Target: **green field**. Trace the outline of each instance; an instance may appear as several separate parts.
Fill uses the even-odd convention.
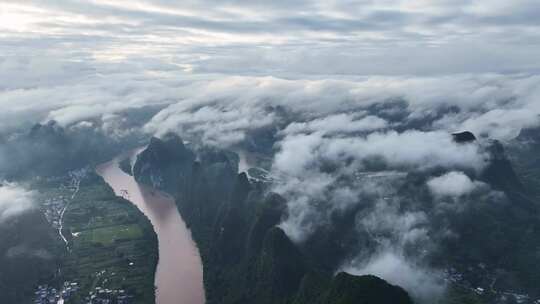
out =
[[[81,234],[77,237],[94,243],[99,243],[105,246],[109,246],[116,241],[123,241],[137,239],[143,237],[143,232],[140,226],[133,224],[128,225],[119,225],[107,227],[92,229],[81,232]]]
[[[113,290],[124,290],[128,294],[134,297],[132,303],[137,304],[153,304],[155,299],[154,292],[154,277],[158,257],[157,238],[150,222],[133,204],[121,198],[115,196],[111,188],[98,176],[92,173],[82,183],[79,191],[66,210],[64,218],[64,234],[69,242],[69,248],[60,259],[60,274],[54,281],[41,281],[40,284],[48,284],[52,286],[58,286],[65,281],[78,282],[81,289],[76,295],[67,300],[66,304],[87,303],[85,298],[97,287]],[[57,182],[44,182],[36,186],[43,198],[63,196],[71,196],[70,192],[59,188]]]

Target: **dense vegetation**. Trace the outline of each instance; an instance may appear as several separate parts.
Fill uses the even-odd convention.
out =
[[[64,303],[71,304],[86,303],[91,292],[96,293],[96,287],[123,295],[133,299],[132,303],[154,303],[154,276],[158,256],[157,239],[149,220],[131,203],[115,195],[110,187],[91,169],[94,164],[108,160],[120,149],[120,145],[91,130],[67,130],[52,122],[44,125],[37,124],[29,131],[13,137],[0,146],[14,161],[7,166],[0,168],[0,177],[13,181],[34,193],[32,207],[16,216],[0,220],[0,302],[8,304],[33,303],[38,286],[48,286],[50,292],[54,288],[58,296],[65,282],[77,283],[77,290]],[[67,239],[65,244],[58,230],[60,224],[64,227],[61,234]]]
[[[132,170],[131,159],[129,158],[123,158],[119,163],[119,167],[122,171],[131,176],[132,174],[133,176]]]
[[[83,298],[97,287],[113,290],[125,290],[127,294],[135,296],[135,303],[154,303],[154,276],[158,258],[157,238],[149,220],[131,203],[114,195],[112,191],[100,177],[94,175],[81,188],[76,198],[70,205],[66,215],[65,226],[69,227],[70,243],[70,252],[64,257],[62,270],[63,280],[80,282],[81,290],[69,303],[81,303]]]
[[[0,294],[2,303],[11,304],[30,303],[34,294],[35,285],[54,280],[63,254],[62,244],[56,233],[45,219],[42,213],[38,210],[33,210],[22,214],[15,218],[11,218],[0,222]]]
[[[163,140],[153,139],[147,150],[140,155],[136,164],[135,177],[139,180],[175,194],[180,212],[190,227],[203,259],[207,298],[209,303],[318,303],[342,303],[333,301],[363,301],[356,290],[362,290],[364,284],[373,284],[375,298],[369,297],[366,303],[377,303],[385,301],[383,296],[401,288],[375,284],[373,277],[333,276],[339,262],[354,248],[361,248],[368,253],[374,245],[369,235],[363,235],[354,230],[354,219],[371,206],[369,201],[364,202],[363,207],[332,215],[332,224],[316,231],[313,236],[300,245],[293,244],[276,225],[286,216],[286,202],[277,194],[268,193],[267,183],[249,180],[245,174],[237,174],[238,158],[229,152],[206,147],[202,148],[186,147],[178,137],[169,134]],[[471,178],[487,185],[488,192],[478,191],[461,198],[467,212],[441,213],[425,184],[429,179],[448,172],[452,168],[435,168],[428,170],[411,170],[404,178],[394,194],[400,198],[402,207],[424,212],[431,219],[430,234],[439,241],[426,259],[433,267],[452,270],[456,275],[450,274],[452,281],[448,283],[445,297],[439,301],[446,304],[481,303],[510,303],[528,294],[528,300],[538,296],[537,284],[540,272],[537,253],[530,248],[540,248],[537,194],[528,190],[535,182],[533,173],[523,177],[524,170],[515,171],[507,152],[498,141],[487,141],[482,144],[490,160],[481,173],[465,171]],[[454,134],[455,141],[462,145],[477,145],[477,138],[470,132]],[[448,228],[455,232],[455,237],[441,237]],[[352,285],[350,294],[341,289]],[[335,296],[336,289],[345,296]]]
[[[168,135],[165,140],[153,139],[147,149],[139,155],[134,170],[136,179],[175,194],[179,210],[190,228],[202,255],[207,303],[293,303],[297,304],[312,303],[396,303],[412,303],[404,289],[390,285],[378,278],[370,276],[359,277],[342,274],[333,279],[333,272],[326,269],[290,240],[277,225],[286,212],[285,201],[278,194],[266,193],[264,184],[251,182],[244,173],[238,174],[238,158],[234,153],[208,148],[202,148],[194,151],[184,145],[180,139],[173,135]]]

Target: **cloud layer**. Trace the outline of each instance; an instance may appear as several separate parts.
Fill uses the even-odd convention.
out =
[[[30,0],[25,2],[5,0],[0,17],[2,53],[11,56],[36,56],[47,53],[52,58],[76,60],[124,61],[128,60],[158,58],[188,71],[241,74],[252,73],[353,74],[417,74],[475,73],[520,71],[537,71],[540,67],[535,59],[539,49],[540,6],[536,0],[496,1],[464,0],[459,1],[393,0],[378,1],[364,0],[342,1],[274,1],[270,3],[259,1],[197,1],[137,0],[52,1]],[[41,59],[42,68],[47,68],[49,60]]]

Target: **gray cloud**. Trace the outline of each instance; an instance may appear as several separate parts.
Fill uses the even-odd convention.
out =
[[[304,1],[264,3],[260,1],[121,1],[30,1],[4,1],[4,11],[1,24],[4,54],[32,56],[38,58],[44,52],[57,56],[78,60],[89,57],[107,61],[148,58],[159,58],[192,71],[233,73],[238,74],[253,73],[378,74],[432,74],[522,71],[536,71],[540,68],[535,59],[540,47],[539,25],[540,9],[537,1],[527,0],[504,2],[498,0],[487,3],[475,0],[453,1],[410,1],[406,3],[395,0],[381,2],[359,1],[308,2]]]

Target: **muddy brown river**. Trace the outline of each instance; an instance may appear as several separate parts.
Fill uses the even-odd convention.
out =
[[[191,233],[182,219],[177,209],[173,198],[167,194],[153,189],[145,185],[138,184],[133,177],[123,172],[119,167],[118,162],[127,156],[132,156],[136,153],[131,151],[130,155],[124,155],[97,167],[97,171],[112,188],[118,196],[126,198],[138,207],[150,220],[157,235],[159,247],[159,261],[157,266],[155,280],[157,304],[201,304],[205,303],[203,283],[203,275],[201,259],[196,245],[191,238]]]

